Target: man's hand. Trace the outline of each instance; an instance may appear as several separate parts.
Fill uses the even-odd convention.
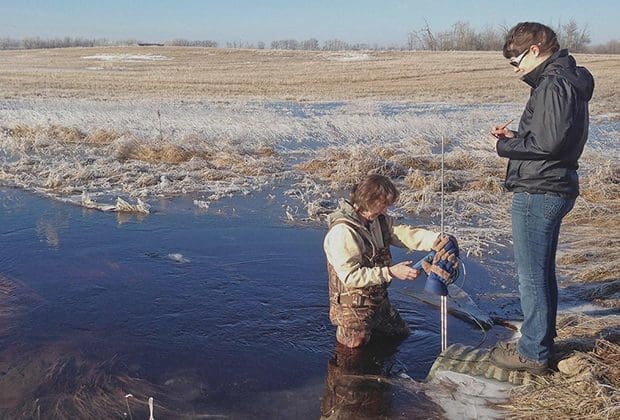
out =
[[[414,262],[410,261],[404,261],[389,267],[389,271],[392,276],[397,278],[401,280],[414,280],[420,275],[420,271],[409,266]]]

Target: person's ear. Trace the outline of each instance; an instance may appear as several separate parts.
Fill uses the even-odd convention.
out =
[[[540,49],[539,46],[535,45],[534,45],[531,47],[532,53],[534,56],[534,57],[538,57],[540,53]]]

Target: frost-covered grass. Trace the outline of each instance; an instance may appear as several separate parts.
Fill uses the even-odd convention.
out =
[[[213,201],[232,193],[247,193],[282,181],[301,206],[287,209],[286,217],[292,221],[319,220],[352,185],[368,173],[382,173],[393,178],[402,191],[399,207],[407,213],[438,222],[441,185],[440,170],[441,138],[445,146],[445,220],[447,228],[459,236],[463,246],[470,254],[481,255],[506,244],[510,237],[509,196],[501,190],[506,161],[496,156],[488,130],[492,125],[517,117],[521,111],[518,105],[488,105],[468,106],[364,101],[307,103],[244,101],[97,101],[56,99],[4,101],[0,114],[2,123],[0,180],[5,184],[14,185],[91,207],[131,210],[144,208],[137,199],[147,202],[154,197],[193,193],[203,195],[197,202],[205,209]],[[618,138],[617,123],[593,126],[590,144],[582,161],[583,193],[566,223],[584,230],[601,218],[613,222],[617,219],[618,151],[613,145]],[[573,251],[562,249],[562,258],[576,258]],[[121,197],[128,204],[119,207],[115,196]]]

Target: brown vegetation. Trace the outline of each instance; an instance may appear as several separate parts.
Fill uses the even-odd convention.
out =
[[[57,141],[63,143],[87,143],[93,145],[104,145],[109,144],[118,139],[121,135],[113,131],[102,129],[96,129],[88,134],[76,127],[68,127],[56,125],[51,125],[46,127],[42,126],[30,126],[19,124],[8,130],[8,134],[16,139],[27,140],[45,139]]]
[[[7,98],[67,97],[104,99],[145,97],[170,98],[252,98],[298,100],[340,100],[366,98],[401,101],[467,103],[522,102],[530,91],[512,73],[512,69],[499,52],[344,52],[253,50],[170,47],[97,47],[18,51],[0,51],[0,97]],[[593,71],[597,84],[592,104],[592,112],[619,115],[620,107],[617,98],[617,87],[620,83],[618,68],[620,56],[614,55],[577,54],[577,61]],[[156,55],[167,58],[151,61],[122,59],[121,55]],[[97,55],[119,56],[111,61],[88,58]]]
[[[581,315],[562,316],[558,321],[558,337],[556,348],[559,360],[558,365],[559,372],[547,377],[540,377],[522,388],[516,389],[507,408],[511,410],[511,418],[527,419],[550,418],[572,418],[615,419],[620,416],[620,344],[620,329],[617,316],[600,317],[594,318]]]

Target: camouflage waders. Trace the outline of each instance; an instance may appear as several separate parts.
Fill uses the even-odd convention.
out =
[[[395,308],[393,308],[387,296],[387,290],[388,284],[375,285],[362,288],[348,288],[339,278],[333,267],[328,263],[330,310],[330,319],[333,325],[337,326],[336,337],[338,342],[350,348],[358,347],[367,343],[373,333],[396,337],[405,337],[411,332]],[[364,241],[364,252],[362,256],[362,267],[385,267],[391,265],[391,254],[389,249],[390,235],[385,217],[380,215],[378,219],[380,224],[385,247],[376,249],[365,236],[358,231],[358,227],[345,221],[338,221],[333,225],[343,223],[353,228]]]

